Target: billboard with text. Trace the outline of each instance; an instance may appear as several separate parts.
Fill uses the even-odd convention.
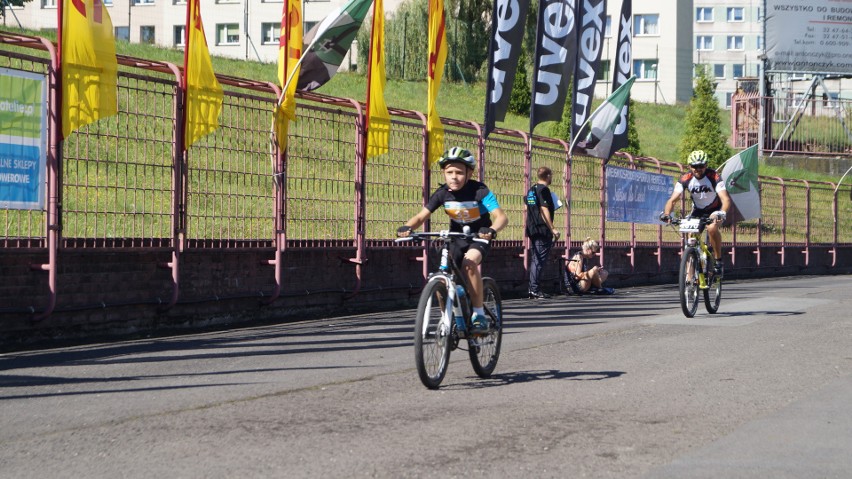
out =
[[[832,0],[766,0],[766,11],[765,15],[767,71],[774,71],[847,74],[852,73],[852,2]]]

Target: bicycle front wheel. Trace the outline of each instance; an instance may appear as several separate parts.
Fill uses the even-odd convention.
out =
[[[479,335],[468,339],[470,360],[474,370],[479,377],[486,378],[492,374],[496,366],[500,353],[502,338],[502,305],[500,293],[496,281],[490,278],[483,278],[484,308],[489,319],[489,332],[485,335]]]
[[[708,265],[707,269],[708,281],[707,279],[708,289],[704,290],[704,300],[706,309],[709,313],[714,314],[717,312],[720,305],[722,293],[722,277],[712,273],[714,259],[708,257]]]
[[[698,254],[695,248],[689,247],[684,249],[682,257],[679,274],[679,293],[682,310],[686,317],[690,318],[693,317],[697,309],[699,301],[699,282],[698,277],[700,264],[699,266]]]
[[[449,360],[451,332],[451,321],[442,319],[447,310],[448,292],[446,284],[442,281],[431,281],[423,289],[418,306],[414,332],[415,360],[420,379],[425,386],[431,389],[437,389],[445,376]]]

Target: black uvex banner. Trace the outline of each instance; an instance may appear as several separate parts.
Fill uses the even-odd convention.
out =
[[[537,124],[546,121],[557,121],[561,119],[577,52],[576,17],[575,18],[576,0],[540,0],[536,37],[530,123],[531,133]]]
[[[484,138],[495,128],[495,121],[503,121],[507,111],[522,46],[522,42],[529,3],[527,0],[495,0],[492,18],[492,35],[489,47],[488,63],[488,77],[485,106]]]
[[[604,23],[606,14],[606,0],[580,0],[578,14],[579,21],[577,34],[579,49],[576,62],[573,97],[571,139],[573,140],[591,113],[597,74],[603,48]]]
[[[615,62],[613,84],[612,86],[613,92],[625,82],[632,75],[632,0],[623,0],[621,12],[619,19],[618,39]],[[628,101],[622,108],[619,122],[614,131],[614,136],[612,146],[612,152],[628,146],[628,129],[627,121],[629,106],[629,96]]]

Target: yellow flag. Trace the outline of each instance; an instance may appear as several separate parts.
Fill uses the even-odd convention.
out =
[[[384,96],[386,81],[384,46],[384,23],[383,0],[375,0],[374,7],[371,42],[368,101],[367,159],[389,152],[389,141],[390,119]]]
[[[278,144],[282,150],[286,148],[290,120],[295,120],[295,94],[298,82],[299,70],[298,62],[302,54],[303,42],[303,25],[301,9],[301,0],[288,0],[285,5],[282,14],[281,28],[279,38],[278,77],[279,82],[283,89],[283,98],[277,107],[274,121],[276,126],[275,131]],[[286,82],[290,79],[289,86]]]
[[[193,143],[202,137],[216,130],[219,126],[219,116],[222,110],[223,98],[223,91],[214,73],[205,35],[200,12],[200,0],[189,0],[187,4],[188,14],[187,34],[185,54],[186,95],[185,128],[185,148],[189,148]]]
[[[62,29],[60,41],[62,96],[62,135],[64,139],[72,132],[90,123],[117,113],[117,64],[112,23],[108,13],[101,0],[63,0]]]
[[[427,88],[428,92],[427,107],[428,157],[430,166],[435,163],[443,152],[444,132],[436,107],[437,95],[440,85],[447,56],[444,7],[443,0],[429,0],[428,33],[429,48]]]

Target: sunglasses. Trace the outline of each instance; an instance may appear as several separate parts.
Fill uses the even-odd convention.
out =
[[[706,165],[690,165],[691,168],[696,169],[705,169],[706,167]]]

